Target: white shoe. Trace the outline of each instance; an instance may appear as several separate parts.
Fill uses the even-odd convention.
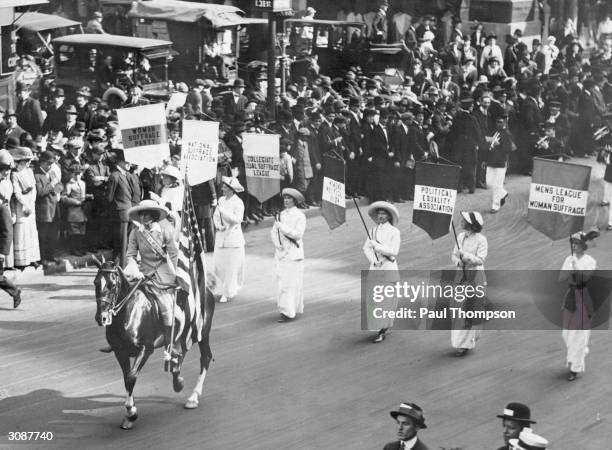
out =
[[[167,362],[171,360],[171,356],[166,349],[163,354],[163,361],[165,361]]]
[[[218,301],[221,303],[227,303],[228,301],[228,300],[226,296],[222,296],[220,300]]]

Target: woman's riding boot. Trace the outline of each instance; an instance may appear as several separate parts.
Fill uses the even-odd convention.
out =
[[[170,361],[173,347],[172,344],[172,327],[170,326],[164,326],[164,360],[166,361]],[[168,347],[170,347],[170,352],[168,352]]]

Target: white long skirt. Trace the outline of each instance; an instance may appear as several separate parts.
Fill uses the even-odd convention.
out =
[[[572,372],[580,373],[585,371],[585,359],[589,352],[588,346],[591,334],[591,330],[574,330],[562,329],[562,336],[567,348],[567,365]]]
[[[467,349],[474,349],[476,346],[476,342],[480,339],[482,332],[482,325],[474,325],[468,329],[454,329],[455,324],[453,322],[453,328],[451,331],[451,341],[452,347],[458,349],[462,348]]]
[[[14,266],[27,266],[40,260],[40,252],[38,235],[34,212],[27,217],[19,219],[14,226]]]
[[[221,247],[216,247],[214,253],[214,272],[222,286],[222,295],[230,299],[236,296],[242,288],[244,281],[244,273],[245,251],[244,247],[227,248]]]
[[[303,280],[304,264],[303,260],[298,261],[286,260],[279,260],[275,259],[275,266],[277,281],[277,305],[280,313],[290,318],[295,318],[296,314],[303,313],[304,308],[303,289]]]

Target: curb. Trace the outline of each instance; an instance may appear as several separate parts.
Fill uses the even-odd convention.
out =
[[[95,267],[94,260],[94,254],[99,260],[103,257],[107,260],[112,259],[112,250],[105,250],[94,253],[89,253],[83,256],[65,256],[56,259],[56,262],[48,264],[44,267],[44,274],[45,276],[71,272],[88,267]]]

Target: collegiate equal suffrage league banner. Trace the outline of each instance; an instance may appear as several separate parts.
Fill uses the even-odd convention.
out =
[[[215,178],[217,171],[219,136],[219,123],[217,122],[190,120],[183,120],[182,148],[182,157],[181,162],[183,174],[186,172],[189,185],[193,186]]]
[[[415,168],[415,185],[413,211],[413,223],[425,231],[434,240],[448,234],[454,211],[461,168],[459,166],[417,162]]]
[[[280,175],[279,170],[280,166],[279,145],[280,136],[276,134],[267,134],[243,133],[243,146],[247,186],[249,193],[262,202],[267,200],[280,192]]]
[[[342,159],[325,155],[324,158],[324,172],[321,211],[322,215],[332,230],[346,222],[345,187],[345,163]]]
[[[118,121],[121,132],[126,160],[141,167],[152,169],[157,166],[165,159],[170,158],[166,124],[166,117],[163,103],[121,109],[117,110]]]
[[[534,228],[543,233],[553,240],[559,240],[583,229],[587,206],[591,167],[538,158],[534,158],[533,174],[528,205],[528,221]]]

